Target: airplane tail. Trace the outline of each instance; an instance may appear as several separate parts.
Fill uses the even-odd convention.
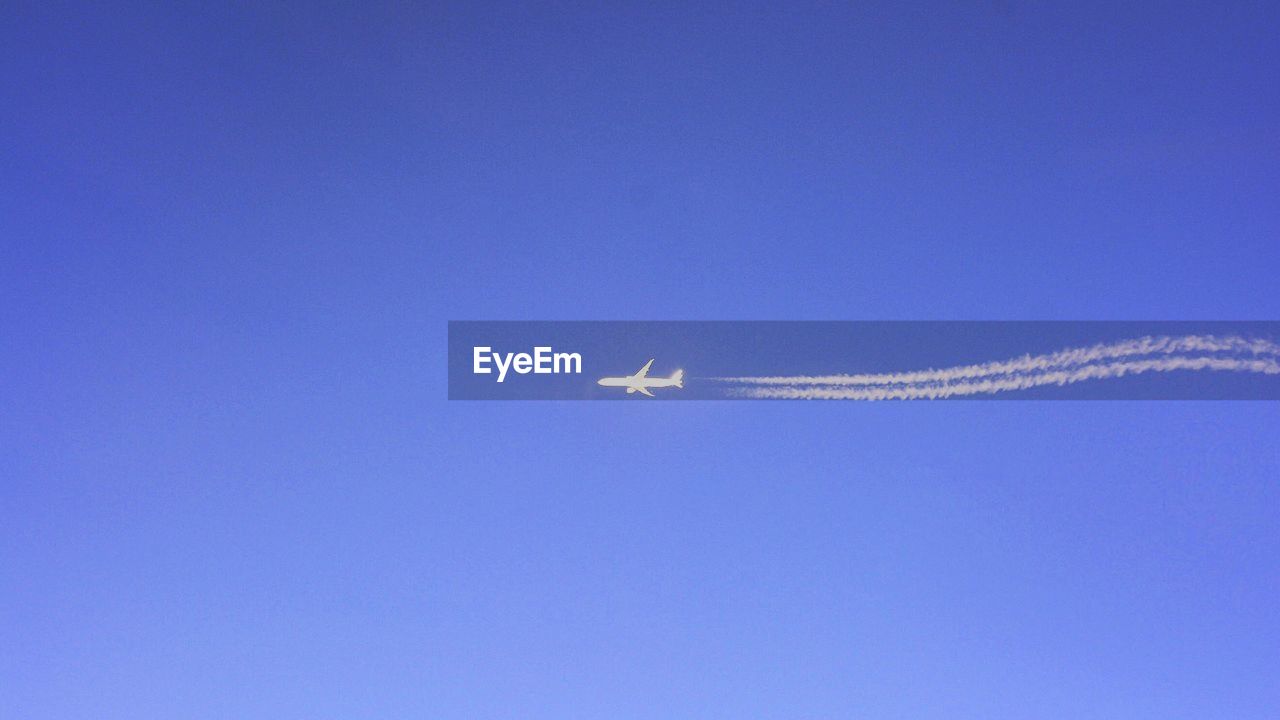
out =
[[[674,381],[674,386],[678,388],[683,388],[683,370],[676,370],[673,374],[670,379]]]

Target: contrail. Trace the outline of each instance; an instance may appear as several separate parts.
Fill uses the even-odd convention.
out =
[[[850,386],[832,385],[776,386],[744,388],[734,392],[744,397],[767,399],[842,399],[857,400],[936,399],[997,393],[1051,385],[1065,386],[1087,380],[1113,378],[1150,372],[1167,372],[1175,370],[1226,370],[1274,375],[1280,374],[1280,364],[1272,359],[1249,360],[1201,357],[1197,358],[1176,357],[1141,361],[1118,362],[1085,366],[1073,370],[1004,376],[953,383],[891,386]]]
[[[866,385],[924,382],[943,382],[959,379],[1070,367],[1101,360],[1150,355],[1168,355],[1187,352],[1229,352],[1262,356],[1280,356],[1280,345],[1264,340],[1247,340],[1237,337],[1187,336],[1178,338],[1151,337],[1067,350],[1036,356],[1025,356],[1011,360],[920,371],[876,374],[847,374],[820,376],[778,376],[713,378],[720,381],[764,385],[819,384]]]
[[[1053,385],[1065,386],[1088,380],[1115,378],[1152,372],[1191,371],[1226,371],[1280,375],[1280,345],[1264,340],[1248,340],[1237,337],[1187,336],[1144,338],[988,363],[899,373],[715,378],[720,381],[744,385],[730,392],[741,397],[769,399],[850,399],[855,400],[936,399],[982,395]]]

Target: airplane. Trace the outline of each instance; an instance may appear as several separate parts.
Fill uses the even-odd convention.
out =
[[[628,395],[638,392],[650,397],[655,397],[649,388],[674,387],[683,389],[683,370],[677,370],[668,378],[647,378],[647,373],[655,360],[651,359],[634,375],[623,377],[606,377],[599,380],[598,385],[609,387],[625,387]]]

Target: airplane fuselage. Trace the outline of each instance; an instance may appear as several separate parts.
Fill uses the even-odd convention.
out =
[[[669,377],[649,377],[648,372],[653,362],[652,358],[639,372],[631,376],[615,377],[605,377],[597,381],[600,386],[626,388],[627,394],[639,393],[653,398],[653,394],[650,390],[656,388],[683,388],[683,370],[677,370]]]
[[[611,387],[623,387],[634,388],[638,387],[653,388],[674,387],[680,385],[680,381],[668,378],[646,378],[639,381],[629,377],[607,377],[599,380],[598,384],[602,386]]]

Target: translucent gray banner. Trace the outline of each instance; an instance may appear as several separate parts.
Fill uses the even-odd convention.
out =
[[[449,398],[459,400],[930,400],[943,399],[1188,400],[1280,400],[1280,322],[924,321],[918,322],[638,321],[594,322],[454,321],[449,323]]]

